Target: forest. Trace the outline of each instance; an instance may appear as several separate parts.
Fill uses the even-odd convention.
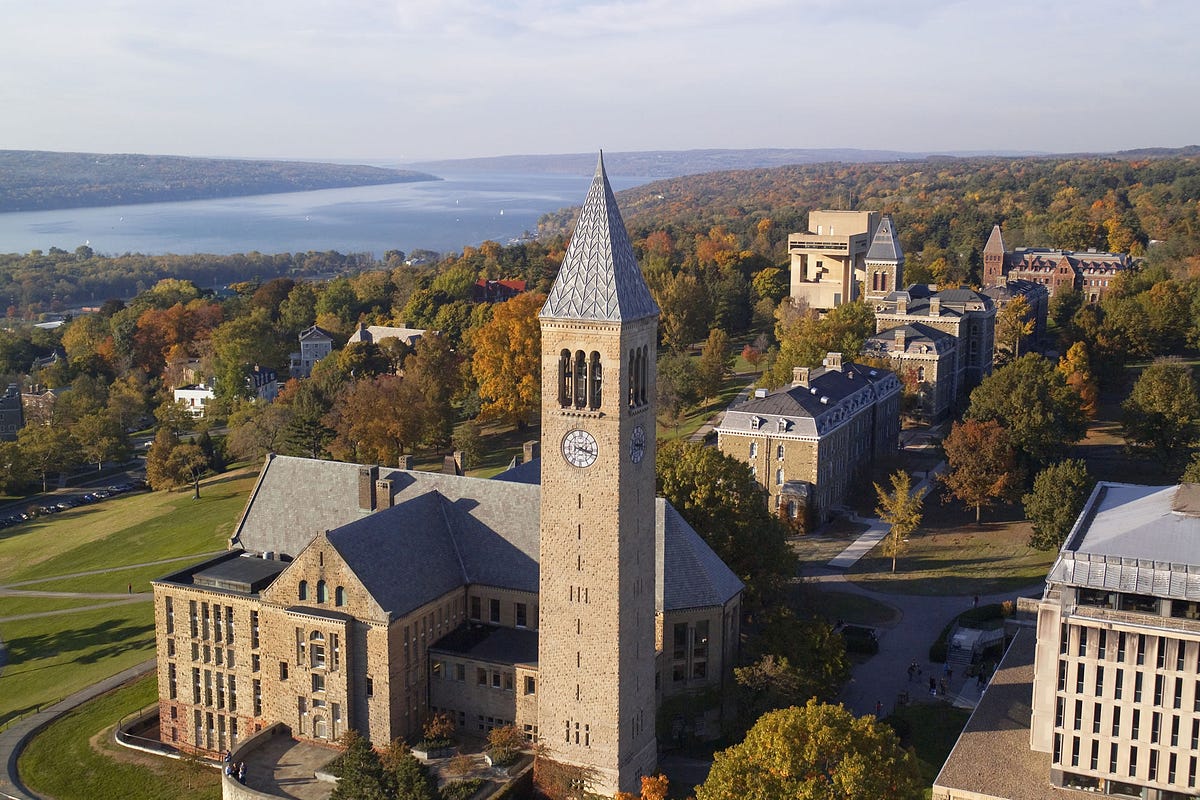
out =
[[[0,212],[26,211],[203,199],[430,180],[438,180],[435,176],[419,172],[358,165],[256,160],[197,158],[135,154],[103,154],[36,151],[0,150]]]

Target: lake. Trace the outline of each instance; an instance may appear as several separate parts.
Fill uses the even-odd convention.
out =
[[[0,253],[22,253],[54,246],[70,251],[86,243],[98,254],[233,253],[254,251],[272,253],[335,250],[342,253],[371,252],[380,258],[385,251],[423,249],[445,252],[491,240],[504,243],[527,232],[536,232],[539,216],[563,207],[582,204],[592,178],[588,176],[476,173],[440,176],[443,180],[220,199],[0,214]],[[646,183],[652,178],[609,176],[615,191]]]

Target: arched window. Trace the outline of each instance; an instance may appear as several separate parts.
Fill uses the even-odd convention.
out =
[[[585,353],[581,350],[575,353],[574,374],[573,382],[574,384],[574,404],[576,408],[582,408],[586,406],[588,385],[587,376],[587,363]]]
[[[917,378],[919,382],[925,382],[925,369],[923,366],[919,366],[917,370]]]
[[[323,579],[317,582],[317,603],[324,603],[328,601],[328,594],[326,582]]]
[[[641,360],[639,370],[639,404],[644,406],[647,402],[648,362],[648,346],[641,347]]]
[[[781,486],[784,482],[784,470],[781,468],[776,471],[776,484]]]
[[[321,669],[326,667],[326,653],[323,634],[318,631],[311,633],[309,644],[310,668]]]
[[[335,606],[345,606],[346,600],[345,588],[339,585],[335,590]]]
[[[559,371],[559,400],[560,406],[565,407],[569,406],[571,401],[571,383],[573,375],[572,371],[571,354],[569,350],[563,349],[560,354]]]
[[[596,410],[601,407],[602,389],[602,369],[600,361],[600,356],[598,352],[594,351],[590,354],[589,374],[590,378],[589,393],[589,409]]]
[[[308,582],[304,580],[299,581],[298,596],[299,600],[304,601],[308,599]]]
[[[753,441],[749,443],[749,458],[755,458],[757,454],[757,443]]]
[[[636,405],[636,399],[635,358],[635,351],[630,348],[628,356],[628,367],[627,371],[628,377],[628,406],[632,408]]]

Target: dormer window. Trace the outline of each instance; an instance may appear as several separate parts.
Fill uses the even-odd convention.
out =
[[[758,430],[762,425],[765,421],[763,418],[757,416],[752,416],[750,420],[750,426],[752,430]]]
[[[786,432],[790,428],[790,424],[788,420],[781,418],[777,421],[777,432]]]

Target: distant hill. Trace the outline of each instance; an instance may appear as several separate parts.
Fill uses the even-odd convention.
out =
[[[606,171],[612,175],[668,178],[719,171],[767,168],[780,166],[831,162],[867,163],[921,160],[935,156],[957,157],[1038,155],[1030,152],[1002,151],[941,152],[908,152],[884,150],[775,148],[771,149],[714,149],[675,151],[606,152],[604,156]],[[439,172],[483,172],[591,175],[596,165],[596,153],[549,155],[519,155],[420,162],[405,166]]]
[[[441,180],[433,175],[416,171],[365,166],[283,161],[196,158],[133,154],[103,154],[0,150],[0,212],[24,211],[217,198],[418,181]]]

